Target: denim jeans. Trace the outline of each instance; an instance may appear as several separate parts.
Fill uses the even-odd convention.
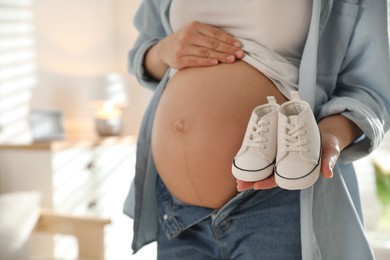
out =
[[[252,190],[239,193],[219,210],[210,209],[186,204],[173,197],[166,188],[162,181],[158,177],[157,186],[157,196],[159,212],[159,232],[157,241],[158,247],[158,260],[202,260],[223,259],[254,260],[258,259],[267,260],[296,260],[301,259],[300,211],[300,191],[289,191],[278,188],[267,190],[256,191]]]

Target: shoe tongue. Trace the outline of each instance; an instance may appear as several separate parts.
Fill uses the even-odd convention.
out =
[[[289,123],[295,125],[297,124],[298,120],[298,116],[296,115],[291,115],[293,116],[289,116],[288,119]]]
[[[253,121],[257,123],[258,122],[260,118],[256,113],[252,112],[252,114],[250,120],[251,121]]]

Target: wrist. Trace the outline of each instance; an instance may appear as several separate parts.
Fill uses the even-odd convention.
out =
[[[144,61],[144,65],[145,69],[151,77],[152,77],[157,80],[161,80],[168,68],[168,66],[164,61],[162,56],[163,50],[161,50],[162,40],[158,42],[149,48],[149,49],[145,54]]]
[[[362,134],[362,131],[352,121],[340,114],[336,114],[323,118],[318,124],[321,133],[326,133],[331,135],[335,137],[334,143],[337,142],[338,147],[342,150],[348,146]]]

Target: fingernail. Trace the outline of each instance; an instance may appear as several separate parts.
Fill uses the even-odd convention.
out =
[[[235,61],[235,56],[233,55],[228,55],[226,58],[226,60],[231,62]]]
[[[235,41],[234,40],[233,45],[237,47],[241,47],[241,43],[239,41]]]
[[[329,164],[330,174],[329,178],[333,178],[333,166],[330,162]]]
[[[238,58],[241,58],[243,56],[243,52],[244,51],[240,50],[235,52],[235,56]]]
[[[211,64],[214,65],[216,65],[220,62],[216,59],[212,59],[214,60],[211,60]]]

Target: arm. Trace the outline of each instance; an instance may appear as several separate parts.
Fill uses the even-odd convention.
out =
[[[181,69],[189,67],[212,66],[216,65],[221,62],[227,63],[231,63],[243,56],[243,52],[240,48],[241,44],[233,37],[219,29],[199,22],[192,22],[177,32],[173,33],[168,33],[169,29],[163,27],[165,17],[160,13],[162,8],[159,6],[159,1],[153,0],[145,0],[138,11],[135,18],[135,24],[140,34],[133,48],[129,54],[129,71],[135,75],[141,84],[154,89],[159,81],[163,78],[169,67],[176,69]]]
[[[151,77],[144,67],[144,57],[147,51],[161,39],[165,37],[167,34],[162,22],[163,18],[160,11],[159,1],[155,0],[144,0],[140,6],[134,18],[134,24],[139,33],[138,37],[128,55],[128,69],[130,73],[134,75],[141,85],[153,90],[157,87],[158,81]]]
[[[389,112],[390,108],[390,70],[389,47],[387,29],[387,9],[385,0],[362,0],[362,11],[356,23],[350,44],[338,76],[336,88],[330,100],[321,107],[319,115],[320,120],[319,127],[321,131],[323,148],[321,172],[324,177],[329,178],[333,176],[332,169],[339,157],[344,160],[351,161],[366,155],[378,146],[384,135],[390,126]],[[273,176],[265,180],[254,183],[237,182],[237,189],[240,191],[248,189],[263,189],[275,187],[276,183]],[[359,137],[364,137],[358,142],[354,142]]]
[[[333,174],[332,170],[335,165],[342,150],[343,150],[355,140],[362,135],[362,131],[351,121],[345,117],[340,114],[330,116],[326,117],[321,120],[318,125],[321,132],[322,138],[322,143],[323,151],[322,155],[321,172],[323,176],[327,178],[332,178]]]
[[[240,48],[241,44],[235,38],[219,29],[208,25],[197,22],[192,22],[177,32],[169,35],[162,39],[147,52],[145,58],[145,66],[147,70],[155,79],[160,80],[163,76],[169,67],[179,70],[189,67],[195,67],[214,66],[221,62],[226,63],[232,63],[243,56],[243,52]]]
[[[340,158],[344,161],[352,161],[365,156],[378,147],[385,133],[390,128],[390,120],[389,116],[390,108],[390,68],[389,47],[387,25],[387,5],[386,0],[363,0],[360,8],[361,12],[357,19],[352,37],[345,57],[339,72],[335,90],[329,101],[323,105],[320,109],[319,117],[321,120],[332,115],[340,114],[352,121],[363,133],[362,138],[345,148],[341,153]]]

